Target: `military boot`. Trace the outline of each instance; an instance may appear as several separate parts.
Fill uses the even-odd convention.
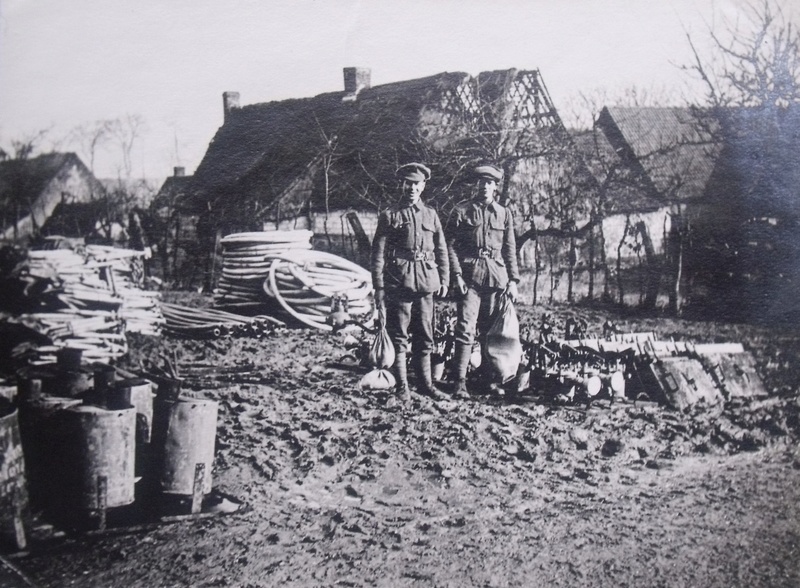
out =
[[[424,354],[418,358],[417,365],[418,391],[422,394],[430,397],[436,400],[445,400],[449,398],[434,385],[432,377],[431,354]]]
[[[472,346],[458,343],[456,347],[455,357],[457,378],[456,383],[456,388],[454,394],[454,398],[465,400],[470,399],[471,397],[466,384],[466,376],[472,352]]]
[[[406,352],[397,352],[393,369],[396,381],[394,398],[395,402],[401,402],[407,405],[411,400],[410,389],[408,381],[406,356]]]

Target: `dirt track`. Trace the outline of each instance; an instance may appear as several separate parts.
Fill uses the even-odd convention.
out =
[[[399,411],[385,410],[379,394],[357,390],[361,372],[330,366],[342,358],[341,336],[292,329],[261,340],[204,341],[141,340],[131,360],[156,357],[159,348],[177,346],[193,394],[221,402],[214,478],[217,489],[244,503],[237,513],[190,522],[176,523],[143,533],[66,541],[15,562],[42,586],[790,586],[800,586],[800,456],[795,454],[800,429],[797,368],[800,364],[800,334],[792,331],[671,320],[613,317],[623,331],[654,330],[661,336],[704,342],[742,340],[753,351],[773,398],[720,414],[691,417],[649,403],[560,407],[529,398],[501,404],[481,397],[470,403],[437,403],[421,397]],[[580,311],[596,335],[607,313]],[[522,309],[523,322],[535,325],[541,311]],[[549,309],[563,319],[577,310]]]

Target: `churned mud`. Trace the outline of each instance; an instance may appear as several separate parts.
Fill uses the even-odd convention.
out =
[[[500,402],[481,396],[469,402],[435,402],[417,395],[411,405],[386,410],[382,394],[358,389],[363,371],[348,365],[345,335],[298,329],[281,330],[261,339],[236,338],[201,341],[141,337],[134,341],[128,368],[155,362],[163,349],[176,349],[187,393],[220,402],[214,477],[215,490],[242,505],[234,513],[161,525],[155,528],[89,537],[71,537],[39,547],[13,561],[40,586],[225,586],[248,587],[277,586],[800,586],[800,417],[800,332],[787,327],[761,327],[620,316],[605,312],[555,307],[545,309],[562,322],[569,317],[585,319],[590,334],[601,335],[601,325],[610,317],[621,331],[655,331],[660,337],[701,342],[741,341],[753,354],[771,397],[736,404],[720,411],[685,414],[648,402],[573,404],[550,402],[532,395]],[[541,320],[542,308],[520,307],[521,323],[535,327]]]

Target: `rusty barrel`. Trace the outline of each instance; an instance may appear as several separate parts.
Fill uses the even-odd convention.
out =
[[[61,468],[64,495],[63,506],[68,509],[90,510],[106,507],[116,507],[131,504],[134,500],[135,480],[134,476],[136,412],[132,407],[119,410],[111,410],[91,405],[77,405],[60,412],[59,417],[61,426],[62,444],[60,448]]]
[[[161,491],[168,494],[193,495],[196,468],[199,463],[205,467],[201,491],[205,494],[212,490],[212,477],[211,472],[213,463],[218,409],[218,402],[181,396],[176,401],[157,397],[154,403],[153,447],[157,453],[155,474],[158,480]]]
[[[20,524],[23,513],[27,512],[28,502],[25,471],[25,464],[17,410],[9,403],[0,401],[0,536],[5,544],[5,539],[15,537],[17,532],[15,525]]]

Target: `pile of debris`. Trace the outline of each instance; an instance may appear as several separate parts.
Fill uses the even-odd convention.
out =
[[[578,324],[566,323],[562,337],[557,336],[547,315],[538,328],[530,328],[521,338],[523,353],[516,374],[504,383],[500,392],[520,400],[534,399],[563,404],[587,404],[598,400],[615,401],[654,402],[684,411],[693,408],[713,408],[744,399],[767,398],[768,392],[757,371],[755,358],[739,343],[698,344],[671,340],[660,340],[654,332],[619,333],[605,327],[603,336],[589,336]],[[434,372],[437,380],[452,378],[454,368],[455,322],[452,310],[445,307],[438,315],[435,332]],[[480,344],[476,343],[470,361],[469,377],[478,382],[489,378],[496,381],[496,374],[487,374],[488,367],[483,365]]]
[[[732,399],[766,397],[767,392],[756,371],[754,358],[738,343],[703,344],[658,340],[654,332],[617,334],[605,338],[553,339],[526,344],[526,358],[521,368],[518,386],[520,390],[532,390],[573,401],[590,401],[596,398],[646,400],[669,405],[681,410],[698,405],[709,407],[719,406]]]

